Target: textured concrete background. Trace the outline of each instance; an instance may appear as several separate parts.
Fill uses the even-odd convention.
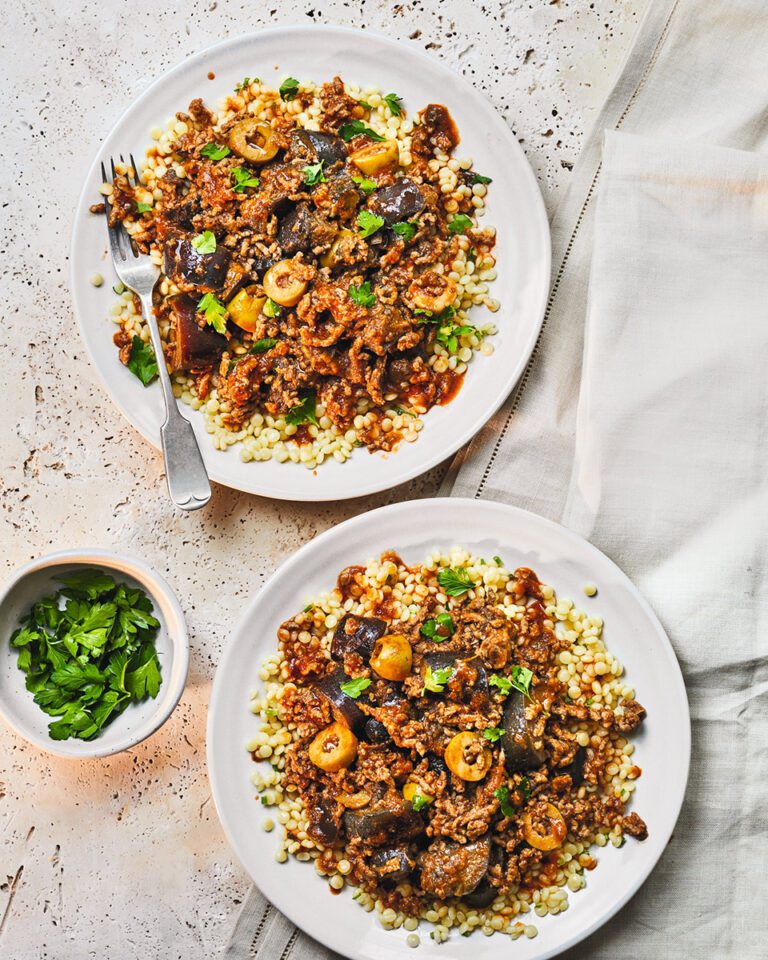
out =
[[[188,517],[175,512],[167,500],[160,456],[127,425],[99,387],[77,334],[69,297],[67,253],[73,212],[82,178],[102,136],[145,84],[182,58],[222,38],[279,23],[334,23],[365,27],[413,43],[449,64],[485,92],[515,130],[538,177],[550,211],[568,180],[579,146],[634,31],[641,0],[486,0],[416,0],[410,3],[354,0],[308,5],[292,0],[260,5],[244,2],[156,3],[148,0],[46,3],[17,0],[0,7],[3,137],[0,189],[3,309],[0,335],[6,415],[0,448],[0,571],[4,576],[21,563],[52,550],[81,545],[113,547],[141,556],[170,580],[186,612],[193,646],[189,683],[178,710],[158,734],[134,750],[109,760],[81,763],[53,759],[0,728],[0,956],[9,960],[103,960],[215,957],[226,937],[248,883],[220,831],[205,772],[205,716],[212,674],[241,604],[291,551],[326,527],[383,502],[432,493],[439,470],[404,489],[364,500],[317,506],[266,501],[215,486],[210,508]]]

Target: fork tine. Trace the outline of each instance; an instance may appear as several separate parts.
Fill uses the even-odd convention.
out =
[[[139,172],[139,168],[136,164],[132,154],[129,154],[132,168],[134,173],[134,178],[137,185],[142,185],[142,183]]]
[[[107,214],[108,233],[109,237],[111,254],[116,266],[118,262],[124,262],[127,258],[126,243],[124,238],[122,225],[112,225],[109,221],[109,213],[111,205],[108,198],[105,197],[105,210]],[[116,175],[114,160],[110,157],[110,165],[112,173],[112,182],[113,186]],[[104,182],[109,182],[106,173],[103,161],[101,166]]]

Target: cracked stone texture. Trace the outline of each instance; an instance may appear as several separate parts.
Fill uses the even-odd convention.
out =
[[[187,517],[174,511],[167,500],[160,455],[126,424],[98,385],[79,339],[67,286],[69,234],[80,181],[103,134],[148,81],[182,58],[225,37],[279,23],[307,22],[361,25],[417,45],[451,65],[485,93],[514,129],[536,173],[550,212],[566,183],[581,142],[633,36],[643,0],[511,0],[473,4],[470,0],[418,0],[409,4],[360,0],[305,6],[292,0],[259,7],[243,2],[214,2],[164,6],[147,0],[54,3],[19,0],[0,9],[3,136],[0,140],[4,311],[0,342],[4,362],[6,425],[0,450],[0,518],[4,575],[31,558],[65,546],[109,546],[141,556],[169,579],[187,614],[192,650],[189,681],[180,705],[161,731],[133,751],[102,761],[78,762],[53,759],[1,727],[0,738],[0,955],[16,960],[214,957],[225,941],[249,882],[227,847],[211,800],[205,769],[205,716],[213,672],[242,603],[296,547],[334,523],[389,501],[432,494],[441,475],[438,469],[407,487],[359,501],[317,505],[272,502],[215,486],[210,508]]]

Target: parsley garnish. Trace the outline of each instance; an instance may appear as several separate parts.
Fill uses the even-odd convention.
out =
[[[437,693],[442,693],[446,684],[450,680],[455,670],[449,666],[432,671],[431,667],[427,664],[424,680],[422,695],[428,690]]]
[[[429,311],[418,309],[414,310],[414,314],[422,314],[426,317],[421,322],[439,325],[435,337],[438,343],[442,344],[450,354],[455,354],[459,348],[459,337],[479,333],[473,326],[464,324],[457,324],[454,318],[456,312],[453,307],[447,307],[438,314],[434,314]]]
[[[199,234],[192,238],[191,243],[192,247],[200,254],[209,254],[215,252],[217,245],[216,238],[213,232],[206,229],[203,233]]]
[[[444,568],[439,571],[437,575],[437,581],[447,596],[458,597],[475,587],[465,568]]]
[[[141,202],[137,202],[136,206],[138,214],[142,214],[150,211],[153,205],[150,203]]]
[[[235,86],[235,92],[239,93],[243,91],[253,83],[256,83],[260,82],[258,78],[245,77],[244,79]]]
[[[255,354],[262,354],[273,348],[277,344],[278,340],[275,338],[263,338],[254,342],[250,348],[248,353]]]
[[[503,566],[503,562],[501,558],[498,556],[494,556],[493,559],[496,565],[500,567]]]
[[[350,284],[348,289],[348,293],[351,300],[358,305],[364,307],[370,307],[376,304],[376,296],[371,291],[371,285],[369,280],[357,286]]]
[[[230,149],[227,145],[222,145],[211,142],[202,147],[200,151],[200,154],[214,161],[221,160],[230,154]]]
[[[406,243],[413,239],[417,231],[421,225],[418,221],[402,221],[393,224],[391,229],[394,233],[402,238]]]
[[[346,681],[340,684],[341,691],[353,699],[358,699],[363,692],[373,683],[370,678],[361,677]]]
[[[491,742],[497,742],[505,733],[504,729],[496,727],[490,727],[483,730],[483,736]]]
[[[197,304],[197,312],[202,312],[207,323],[214,328],[217,333],[224,334],[226,330],[226,308],[222,302],[212,293],[206,293]]]
[[[323,182],[327,182],[327,178],[323,172],[324,161],[320,160],[317,164],[305,166],[303,170],[305,177],[305,183],[308,185],[314,185]]]
[[[293,100],[297,96],[299,85],[299,81],[292,77],[287,77],[282,83],[279,88],[279,93],[282,100],[288,102]]]
[[[503,696],[507,696],[513,688],[517,690],[525,696],[532,700],[529,690],[533,674],[528,668],[515,665],[514,664],[510,678],[497,674],[493,674],[489,679],[489,684],[496,687],[502,694]]]
[[[499,800],[501,813],[506,817],[513,817],[516,815],[516,811],[509,801],[509,789],[507,786],[503,786],[494,791],[494,796]]]
[[[279,317],[282,309],[281,305],[270,298],[268,298],[263,308],[263,313],[268,317],[273,319]]]
[[[303,397],[298,404],[291,408],[286,415],[286,423],[292,425],[298,426],[310,423],[317,425],[316,404],[316,398],[314,392],[307,392]]]
[[[353,176],[352,179],[366,196],[375,190],[377,186],[376,182],[372,179],[360,176]]]
[[[445,613],[438,614],[435,618],[426,620],[422,625],[419,632],[435,642],[442,642],[449,638],[455,631],[455,624],[449,613]]]
[[[523,776],[516,788],[516,792],[520,794],[521,798],[524,802],[531,796],[531,787],[529,778],[527,776]]]
[[[22,626],[11,635],[10,643],[18,652],[18,666],[26,675],[26,686],[43,711],[56,719],[49,724],[49,736],[54,740],[73,738],[91,740],[132,702],[157,697],[162,679],[154,641],[160,623],[152,614],[152,602],[142,590],[120,583],[101,571],[92,568],[79,570],[58,578],[63,587],[56,593],[39,600],[22,620]]]
[[[477,184],[489,184],[493,182],[491,178],[487,177],[475,172],[471,172],[469,175],[469,182],[474,185]]]
[[[433,801],[421,793],[417,793],[412,800],[412,806],[414,811],[419,812]]]
[[[367,126],[360,120],[354,120],[344,124],[340,127],[338,132],[342,139],[347,142],[358,136],[365,136],[372,140],[379,142],[384,141],[385,138]]]
[[[252,187],[254,188],[259,186],[260,182],[259,178],[254,175],[244,167],[241,167],[232,169],[231,174],[233,182],[232,190],[236,193],[244,193],[247,188]]]
[[[367,210],[362,210],[358,215],[357,222],[361,230],[360,234],[362,238],[366,238],[370,236],[380,229],[384,224],[384,219],[378,215],[374,214]]]
[[[464,214],[459,214],[452,217],[448,224],[448,231],[455,234],[464,234],[468,229],[472,227],[473,223],[470,217]]]
[[[393,116],[398,117],[402,116],[402,110],[400,103],[402,98],[398,97],[395,93],[388,93],[383,99],[389,108]]]
[[[153,349],[138,336],[133,336],[127,367],[145,386],[150,384],[158,374],[158,367]]]

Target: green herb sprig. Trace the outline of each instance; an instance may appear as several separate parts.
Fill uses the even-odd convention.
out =
[[[422,691],[422,696],[427,691],[438,693],[442,693],[446,685],[453,675],[454,671],[453,667],[439,668],[433,671],[429,665],[427,665],[424,678],[424,683]]]
[[[422,625],[419,632],[429,639],[435,642],[442,642],[448,639],[456,630],[455,624],[450,614],[445,612],[427,620]]]
[[[371,679],[363,677],[352,679],[340,684],[341,691],[353,699],[358,699],[361,695],[372,683]]]
[[[150,344],[146,343],[138,336],[134,335],[128,360],[127,367],[146,387],[158,376],[159,371],[154,352]]]
[[[437,572],[437,582],[447,596],[457,597],[473,589],[475,585],[470,578],[465,568],[460,567],[458,568],[444,568]]]
[[[342,139],[347,142],[358,136],[364,136],[376,142],[382,142],[385,138],[373,130],[360,120],[354,120],[341,125],[338,132]]]

